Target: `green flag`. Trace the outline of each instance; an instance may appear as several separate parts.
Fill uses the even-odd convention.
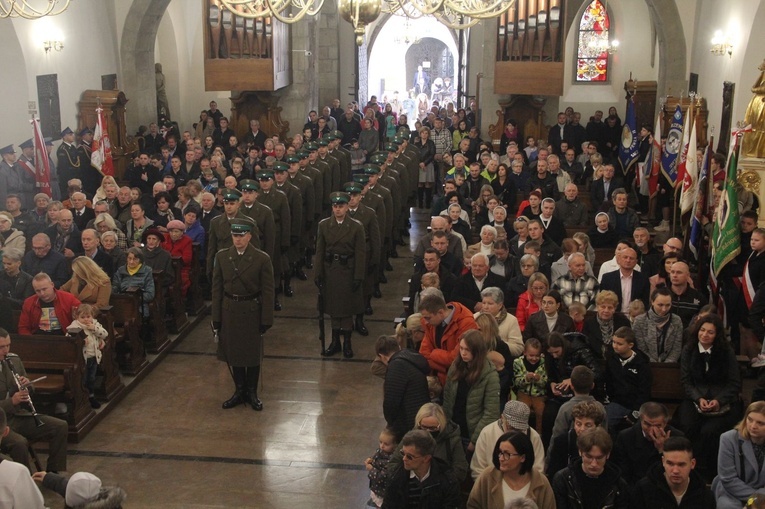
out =
[[[723,191],[715,215],[712,248],[712,259],[714,274],[718,275],[724,266],[738,255],[741,249],[740,244],[738,197],[736,192],[737,174],[738,138],[736,137],[728,158],[726,177]]]

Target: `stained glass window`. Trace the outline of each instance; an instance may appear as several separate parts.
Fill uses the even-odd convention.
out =
[[[576,82],[605,82],[608,78],[608,51],[610,20],[603,3],[599,0],[593,0],[586,8],[580,20],[577,57]]]

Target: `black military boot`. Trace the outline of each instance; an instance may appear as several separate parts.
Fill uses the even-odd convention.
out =
[[[312,256],[312,252],[311,248],[306,248],[305,253],[305,267],[309,269],[313,269]]]
[[[375,283],[373,292],[373,296],[378,299],[382,297],[381,289],[380,288],[379,283]]]
[[[342,349],[344,358],[348,359],[353,358],[354,354],[352,349],[351,340],[352,330],[350,331],[341,331],[343,336],[343,345]]]
[[[367,297],[366,300],[365,314],[368,315],[373,315],[373,310],[371,304],[371,297]]]
[[[341,351],[340,334],[341,333],[340,329],[332,329],[332,338],[331,342],[329,346],[322,355],[328,357],[340,352]]]
[[[274,301],[274,310],[277,311],[281,311],[282,309],[282,307],[277,296],[275,294]]]
[[[262,411],[263,405],[261,401],[259,400],[257,392],[260,370],[260,366],[254,366],[246,368],[246,377],[248,401],[254,410],[258,411]]]
[[[369,332],[364,323],[364,314],[362,313],[356,315],[355,319],[354,328],[360,335],[364,336],[368,336]]]
[[[302,264],[301,262],[297,262],[296,264],[295,262],[293,269],[293,273],[294,277],[295,277],[302,281],[307,281],[308,277],[302,269]]]
[[[285,272],[282,277],[283,283],[283,292],[286,297],[292,297],[294,294],[293,290],[291,286],[291,276],[290,272]]]
[[[246,372],[244,367],[233,367],[232,370],[236,389],[232,396],[222,404],[222,409],[229,409],[245,403],[247,400],[247,395],[245,391],[246,377]]]

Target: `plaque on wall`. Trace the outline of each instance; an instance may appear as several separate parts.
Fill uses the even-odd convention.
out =
[[[39,111],[42,134],[46,137],[50,137],[56,140],[60,138],[61,126],[61,121],[60,104],[57,74],[52,74],[48,75],[39,75],[36,79],[37,83]]]

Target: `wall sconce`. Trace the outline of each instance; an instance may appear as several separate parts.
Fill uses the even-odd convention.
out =
[[[713,55],[718,56],[723,56],[726,54],[730,57],[732,57],[732,52],[733,46],[726,35],[724,35],[721,30],[717,30],[714,35],[711,41],[712,47],[710,51]]]
[[[44,41],[43,44],[45,52],[48,53],[52,50],[55,50],[59,52],[64,48],[64,44],[63,41]]]

